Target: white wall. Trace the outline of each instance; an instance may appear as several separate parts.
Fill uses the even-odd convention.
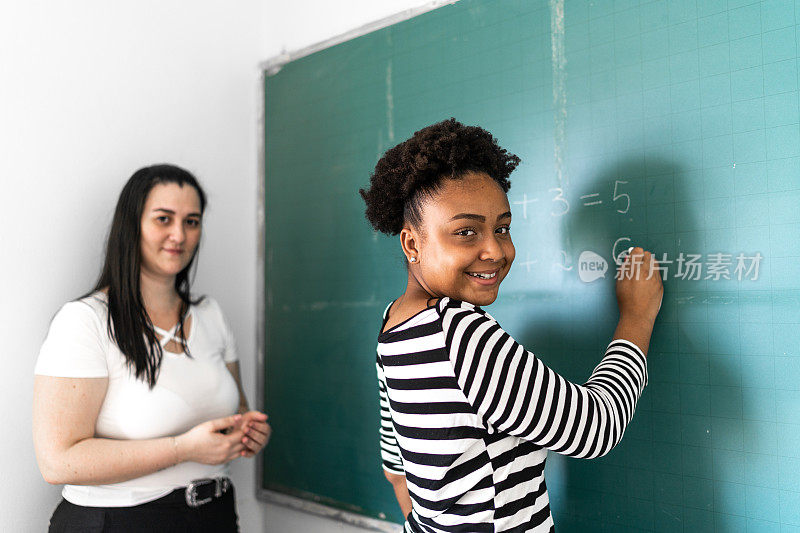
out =
[[[33,364],[50,319],[59,306],[89,289],[98,272],[105,236],[116,197],[124,182],[137,167],[156,162],[175,162],[195,172],[208,191],[210,200],[195,291],[215,295],[231,320],[239,343],[246,392],[255,404],[256,214],[258,157],[259,63],[286,50],[296,50],[424,2],[407,0],[328,2],[324,1],[206,0],[160,2],[155,0],[74,0],[70,2],[30,0],[0,3],[0,323],[0,342],[5,377],[0,406],[0,424],[5,430],[0,443],[0,469],[4,482],[0,486],[0,531],[43,531],[60,493],[40,478],[32,449],[30,416]],[[255,501],[254,463],[241,460],[233,469],[243,532],[357,532],[356,528]]]
[[[412,9],[433,4],[432,0],[348,0],[340,2],[325,0],[266,0],[263,15],[262,50],[265,60],[284,52],[291,52],[318,43],[381,19]]]
[[[209,190],[210,209],[196,288],[217,298],[233,322],[240,346],[251,399],[254,391],[254,341],[257,142],[258,62],[261,58],[258,21],[262,7],[257,0],[239,1],[162,2],[155,0],[79,0],[68,2],[30,1],[1,3],[0,12],[0,316],[5,382],[0,412],[4,435],[0,447],[4,483],[0,484],[0,531],[44,531],[60,490],[41,481],[32,450],[30,415],[33,364],[50,319],[59,306],[89,289],[99,269],[103,243],[116,197],[123,183],[136,168],[152,162],[173,161],[194,171]],[[252,509],[254,479],[249,466],[237,465],[236,474],[244,509]],[[247,532],[263,521],[249,511]]]

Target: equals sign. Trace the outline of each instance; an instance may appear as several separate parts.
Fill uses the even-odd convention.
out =
[[[595,205],[602,204],[602,200],[598,200],[594,201],[584,201],[583,205],[586,206],[590,206]],[[599,193],[594,193],[592,194],[584,195],[579,198],[583,200],[591,198],[595,198],[599,196]]]

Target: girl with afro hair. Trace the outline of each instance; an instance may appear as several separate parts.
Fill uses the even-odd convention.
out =
[[[533,353],[516,343],[482,307],[496,301],[500,284],[510,271],[515,255],[508,198],[509,176],[521,160],[503,149],[488,131],[450,119],[419,130],[411,138],[388,150],[377,164],[368,189],[359,190],[366,204],[366,217],[376,230],[398,238],[407,262],[408,280],[405,292],[387,306],[378,338],[377,368],[381,414],[380,443],[383,468],[406,518],[406,532],[448,532],[553,531],[543,467],[548,450],[574,457],[593,458],[606,454],[619,442],[647,381],[646,353],[663,291],[660,276],[646,275],[655,264],[651,254],[635,247],[624,261],[616,288],[620,320],[603,358],[583,385],[571,383],[544,365]]]

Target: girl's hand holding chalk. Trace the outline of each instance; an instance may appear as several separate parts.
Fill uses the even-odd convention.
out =
[[[620,269],[616,290],[621,319],[627,319],[646,322],[652,325],[660,309],[663,296],[663,286],[661,273],[657,268],[658,264],[650,252],[646,251],[639,247],[630,247]]]

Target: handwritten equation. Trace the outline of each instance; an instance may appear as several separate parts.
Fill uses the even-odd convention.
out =
[[[522,206],[522,219],[528,220],[528,206],[543,200],[551,203],[550,213],[551,217],[560,217],[569,213],[572,206],[562,187],[554,187],[547,190],[548,195],[544,198],[538,197],[529,197],[527,193],[523,193],[522,200],[513,201],[512,205]],[[631,196],[624,191],[624,186],[630,182],[622,180],[615,180],[612,195],[603,197],[599,192],[582,195],[577,202],[584,207],[591,207],[603,205],[604,201],[610,203],[619,214],[626,214],[631,208]]]

